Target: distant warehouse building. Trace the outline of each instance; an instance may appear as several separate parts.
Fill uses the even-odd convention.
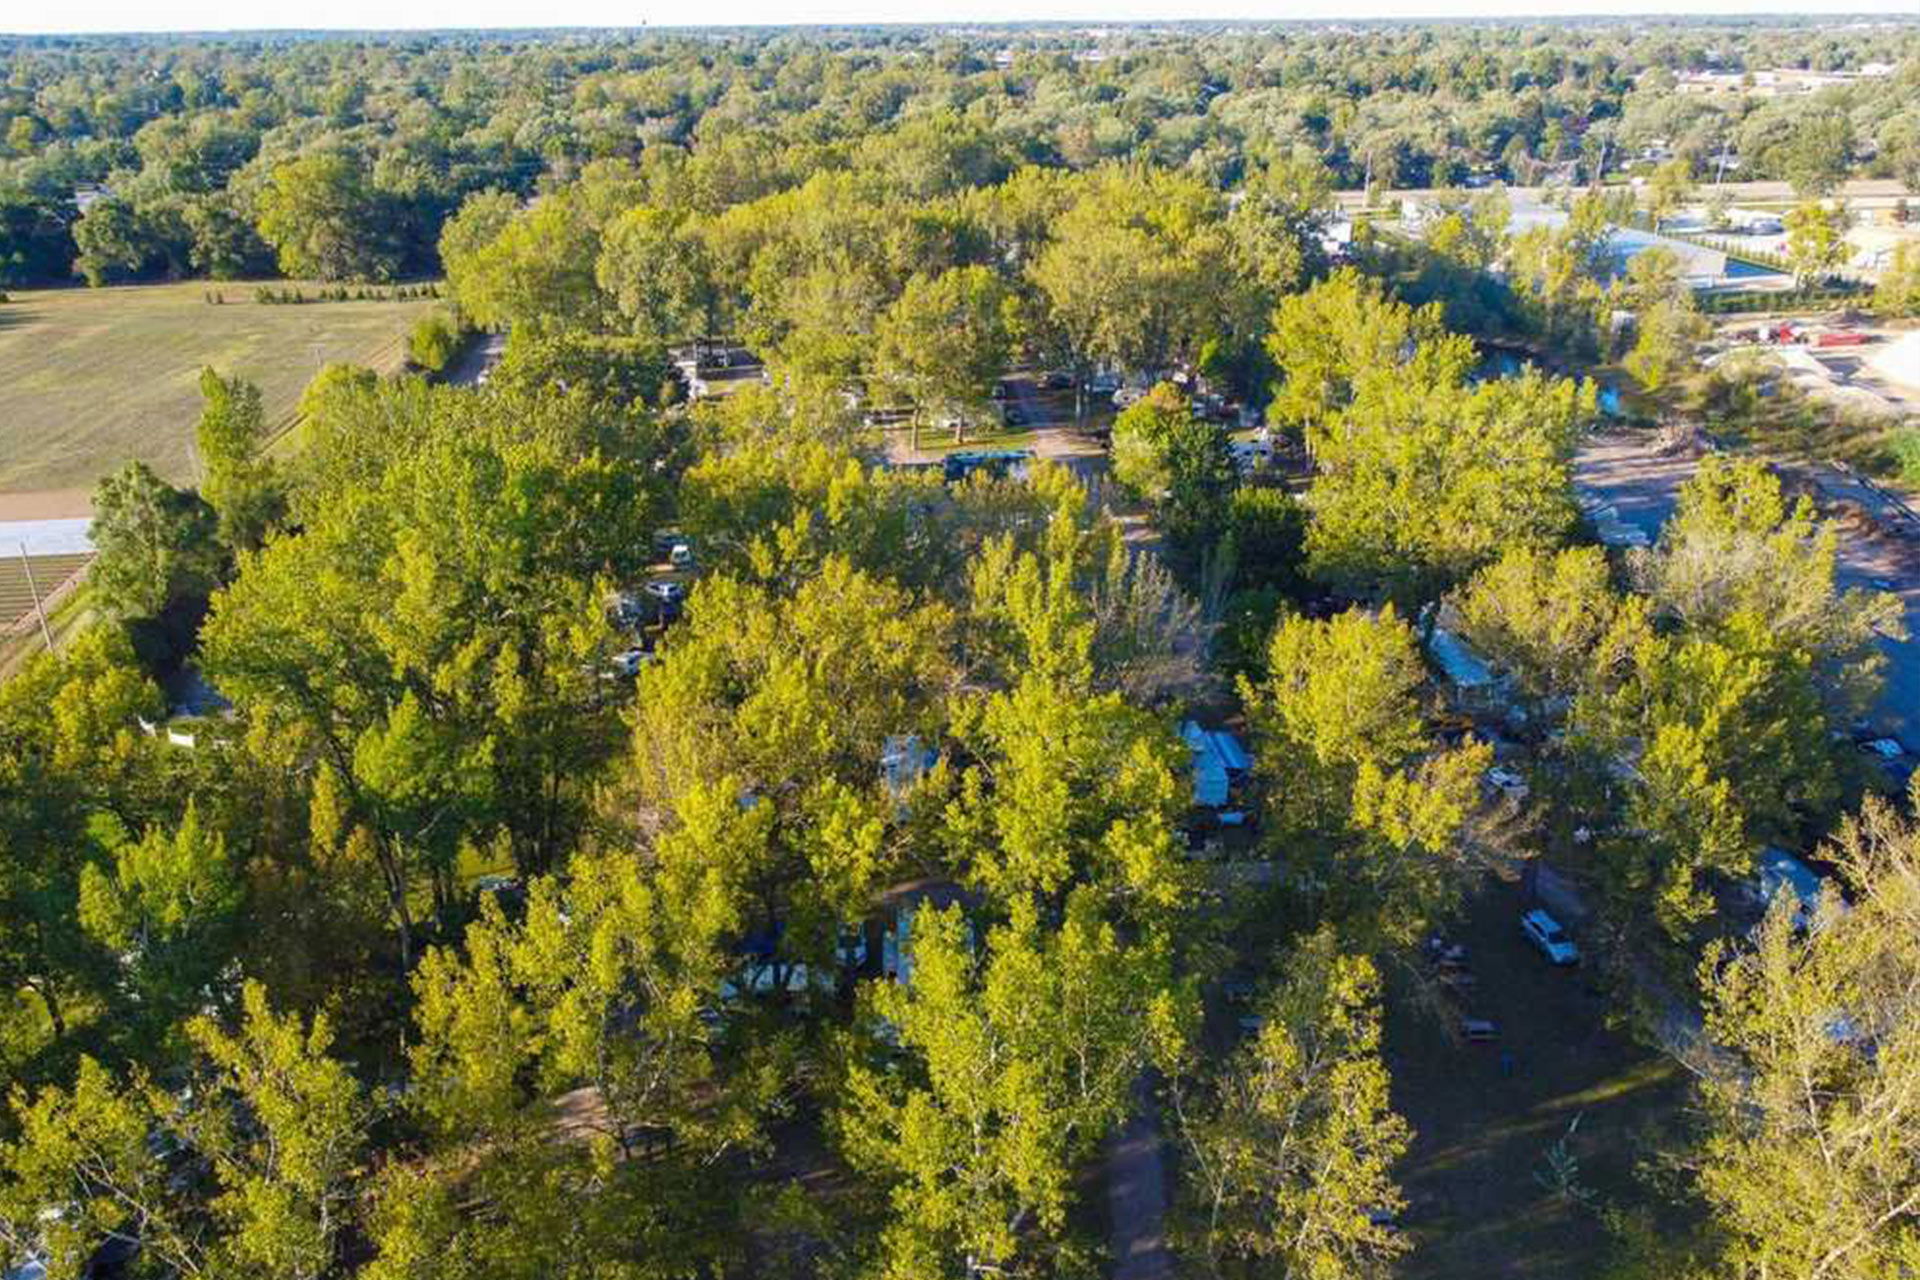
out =
[[[1667,249],[1679,261],[1681,277],[1694,289],[1707,289],[1724,285],[1728,279],[1728,260],[1725,252],[1636,228],[1614,227],[1610,233],[1604,251],[1609,260],[1608,269],[1611,275],[1624,274],[1633,258],[1655,247]],[[1556,230],[1566,224],[1568,217],[1566,210],[1521,197],[1512,197],[1510,231],[1516,234],[1533,227],[1542,226]]]

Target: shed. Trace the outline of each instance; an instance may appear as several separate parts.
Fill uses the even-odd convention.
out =
[[[1251,768],[1252,758],[1235,734],[1223,729],[1207,729],[1190,720],[1182,723],[1180,732],[1192,755],[1193,801],[1198,806],[1219,809],[1229,804],[1232,785]]]
[[[1808,923],[1817,907],[1825,879],[1797,857],[1776,847],[1770,846],[1762,850],[1757,860],[1756,895],[1764,906],[1769,907],[1782,891],[1789,891],[1800,901],[1796,912],[1796,923],[1802,926]]]

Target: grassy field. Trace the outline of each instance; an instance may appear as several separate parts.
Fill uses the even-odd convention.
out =
[[[84,494],[98,478],[130,457],[141,458],[172,481],[191,479],[190,441],[199,409],[198,372],[206,364],[260,385],[272,426],[286,426],[304,386],[322,364],[342,359],[390,371],[401,364],[407,330],[432,301],[256,304],[253,284],[196,282],[95,289],[20,291],[0,307],[0,388],[4,388],[4,412],[0,412],[0,518],[7,518],[8,495],[67,490],[78,496],[79,510],[60,514],[84,514]],[[218,290],[225,305],[208,305],[208,290]]]
[[[1500,1027],[1497,1044],[1453,1043],[1403,980],[1391,983],[1385,1050],[1393,1072],[1394,1105],[1415,1127],[1417,1138],[1399,1174],[1410,1203],[1403,1222],[1415,1247],[1400,1270],[1407,1280],[1581,1280],[1594,1274],[1610,1246],[1602,1212],[1647,1206],[1651,1198],[1635,1167],[1678,1128],[1686,1105],[1687,1075],[1671,1061],[1608,1028],[1604,1001],[1586,970],[1554,970],[1519,937],[1517,922],[1525,902],[1516,886],[1495,882],[1478,894],[1450,937],[1467,945],[1474,988],[1466,1009]],[[1551,1151],[1570,1159],[1571,1178],[1555,1178]]]

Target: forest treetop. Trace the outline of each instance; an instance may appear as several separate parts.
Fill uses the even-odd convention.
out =
[[[26,37],[0,39],[0,284],[268,272],[382,278],[434,272],[439,228],[467,195],[492,188],[530,197],[606,159],[710,174],[702,189],[722,206],[803,184],[813,173],[870,167],[876,147],[965,159],[964,184],[987,183],[1022,165],[1083,169],[1118,160],[1184,170],[1223,191],[1273,163],[1313,158],[1338,186],[1446,186],[1479,176],[1532,184],[1575,164],[1612,163],[1658,145],[1706,171],[1731,154],[1742,178],[1800,178],[1807,138],[1817,139],[1822,181],[1860,175],[1920,179],[1920,29],[1896,23],[1840,27],[1786,21],[1605,22],[1117,27],[828,28],[745,31]],[[1706,69],[1855,71],[1874,63],[1904,66],[1898,73],[1793,96],[1674,93],[1675,76]],[[349,255],[314,254],[287,210],[319,200],[352,212],[335,238],[363,242]]]

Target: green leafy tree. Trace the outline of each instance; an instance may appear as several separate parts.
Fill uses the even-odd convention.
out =
[[[1320,472],[1312,496],[1308,546],[1311,573],[1358,596],[1382,594],[1408,605],[1424,602],[1513,546],[1551,547],[1567,535],[1576,517],[1570,478],[1575,444],[1595,410],[1593,386],[1530,374],[1471,385],[1455,365],[1438,374],[1388,367],[1362,375],[1354,400],[1337,419],[1309,436]]]
[[[1635,324],[1635,344],[1623,361],[1624,368],[1651,394],[1671,393],[1673,382],[1695,368],[1696,346],[1710,334],[1710,327],[1689,302],[1664,301],[1638,313]]]
[[[1231,537],[1235,581],[1244,588],[1297,591],[1302,579],[1307,519],[1303,506],[1282,488],[1238,487],[1231,493],[1226,514],[1226,531]]]
[[[1854,134],[1851,122],[1843,112],[1827,109],[1815,109],[1800,113],[1783,139],[1768,157],[1793,187],[1795,194],[1806,200],[1816,200],[1832,193],[1847,177],[1853,157]]]
[[[1445,750],[1426,726],[1421,706],[1424,671],[1413,632],[1388,606],[1375,615],[1354,609],[1325,621],[1283,616],[1272,636],[1263,681],[1242,679],[1240,689],[1255,734],[1257,768],[1266,784],[1269,849],[1295,866],[1313,866],[1314,910],[1363,937],[1410,943],[1426,920],[1449,904],[1460,887],[1465,827],[1478,802],[1479,777],[1492,759],[1483,742]]]
[[[0,1241],[19,1254],[44,1252],[50,1276],[79,1278],[103,1240],[136,1244],[143,1264],[161,1274],[207,1277],[257,1269],[305,1280],[335,1273],[342,1234],[347,1229],[369,1114],[363,1091],[343,1065],[328,1056],[332,1036],[323,1015],[308,1023],[272,1012],[262,988],[250,983],[244,992],[242,1023],[230,1033],[204,1017],[188,1026],[205,1078],[186,1100],[171,1096],[137,1072],[123,1083],[92,1058],[82,1058],[71,1090],[51,1086],[30,1097],[18,1089],[12,1099],[19,1137],[0,1147]],[[183,1170],[198,1164],[208,1169],[213,1186],[204,1190]]]
[[[1839,796],[1830,743],[1806,652],[1778,645],[1761,616],[1742,614],[1713,636],[1651,637],[1639,644],[1631,672],[1616,691],[1584,700],[1572,712],[1576,727],[1616,759],[1629,761],[1625,818],[1600,840],[1607,884],[1622,911],[1644,911],[1651,898],[1654,919],[1678,942],[1713,908],[1705,877],[1712,872],[1738,879],[1748,874],[1764,841],[1795,838],[1802,813],[1829,813]]]
[[[97,201],[73,224],[72,233],[78,253],[73,268],[93,287],[137,277],[151,270],[160,253],[153,234],[133,205],[122,199],[110,198]]]
[[[453,897],[453,869],[465,841],[488,842],[504,830],[514,857],[530,872],[544,869],[569,848],[584,816],[588,779],[611,751],[613,710],[598,674],[613,643],[600,576],[634,577],[647,559],[659,437],[648,419],[612,418],[585,398],[438,389],[422,397],[403,387],[355,405],[368,413],[334,436],[318,473],[338,480],[338,489],[310,495],[301,530],[243,558],[236,579],[217,599],[201,634],[205,664],[213,679],[248,714],[305,735],[306,748],[331,764],[346,787],[354,817],[374,834],[378,868],[404,951],[410,952],[416,890],[441,907]],[[416,414],[407,433],[392,430],[394,410]]]
[[[929,410],[951,416],[961,426],[956,429],[956,440],[963,437],[965,417],[984,412],[994,381],[1005,371],[1011,350],[1008,316],[1010,296],[996,275],[985,267],[958,267],[934,277],[914,277],[882,319],[875,336],[875,370],[879,380],[915,404],[915,423]]]
[[[15,1138],[0,1145],[0,1242],[13,1257],[44,1256],[47,1273],[56,1280],[79,1280],[103,1241],[137,1247],[159,1266],[182,1275],[203,1275],[207,1263],[196,1206],[170,1173],[153,1140],[156,1118],[166,1113],[169,1099],[139,1074],[124,1086],[93,1057],[82,1057],[70,1089],[50,1085],[33,1095],[16,1087],[11,1097]]]
[[[1912,826],[1875,801],[1823,853],[1841,866],[1852,909],[1829,887],[1809,929],[1795,924],[1796,898],[1783,892],[1751,944],[1716,945],[1701,964],[1707,1034],[1718,1051],[1698,1086],[1707,1126],[1689,1161],[1722,1246],[1724,1273],[1856,1277],[1897,1274],[1920,1247],[1920,1181],[1915,1129],[1904,1122],[1902,1101],[1914,1087],[1920,1022],[1914,1007],[1920,932],[1920,851]]]
[[[408,343],[408,357],[413,364],[430,373],[442,373],[459,349],[460,333],[454,321],[442,311],[436,310],[419,319],[410,333]]]
[[[1088,570],[1075,547],[1056,545],[1047,556],[1020,551],[1007,539],[988,545],[972,571],[972,629],[985,668],[999,687],[960,718],[959,732],[980,765],[966,770],[946,814],[947,840],[963,875],[1003,902],[1034,895],[1058,904],[1075,886],[1094,885],[1109,903],[1138,920],[1163,920],[1187,901],[1192,889],[1174,828],[1190,791],[1179,771],[1180,750],[1163,721],[1115,692],[1095,662],[1103,647],[1099,617],[1075,591],[1075,578]],[[1054,536],[1066,543],[1067,527],[1057,521]]]
[[[1880,311],[1891,316],[1911,317],[1920,314],[1920,250],[1907,242],[1896,246],[1888,263],[1882,270],[1875,296],[1875,304]]]
[[[165,705],[160,693],[141,668],[122,629],[102,625],[82,631],[59,654],[36,654],[0,686],[0,982],[39,1001],[55,1041],[69,1031],[68,1007],[77,1000],[89,1004],[103,996],[109,983],[106,965],[79,920],[80,881],[95,846],[90,818],[97,808],[142,813],[154,779],[150,741],[137,728],[140,717],[158,719]],[[9,1044],[1,1056],[30,1055],[38,1044]]]
[[[89,572],[89,582],[104,610],[123,619],[156,618],[173,602],[206,596],[217,583],[222,557],[217,535],[217,515],[196,493],[167,485],[146,464],[134,461],[100,482],[93,497],[94,519],[89,533],[97,553]]]
[[[1690,161],[1683,157],[1677,157],[1659,165],[1648,180],[1642,194],[1642,200],[1654,229],[1658,231],[1665,220],[1684,205],[1692,197],[1693,187]]]
[[[1043,927],[1031,902],[1015,902],[1009,922],[988,932],[978,955],[958,909],[923,910],[914,917],[911,982],[869,988],[872,1011],[890,1027],[903,1061],[890,1069],[875,1057],[854,1062],[832,1121],[840,1148],[852,1166],[889,1189],[891,1209],[877,1249],[876,1272],[891,1277],[986,1276],[1039,1262],[1060,1251],[1074,1192],[1075,1168],[1127,1114],[1134,1079],[1145,1066],[1178,1050],[1185,1019],[1161,948],[1146,942],[1125,944],[1085,891],[1072,896],[1058,930]]]
[[[500,385],[534,397],[557,393],[577,396],[600,411],[618,418],[637,414],[662,403],[668,395],[669,375],[665,351],[655,339],[592,335],[571,331],[545,335],[537,330],[515,330],[492,379]]]
[[[1807,653],[1822,702],[1836,728],[1867,712],[1879,694],[1885,665],[1880,638],[1904,636],[1905,626],[1897,599],[1877,590],[1841,587],[1836,570],[1838,529],[1817,519],[1811,501],[1803,497],[1789,503],[1778,478],[1760,461],[1708,456],[1681,492],[1679,503],[1642,575],[1642,585],[1657,612],[1673,617],[1689,630],[1717,631],[1736,618],[1764,618],[1777,645]]]
[[[226,379],[210,368],[204,368],[199,379],[204,407],[195,431],[198,454],[205,476],[201,491],[218,516],[222,540],[233,550],[256,550],[285,512],[285,490],[270,459],[264,453],[267,429],[259,387],[236,376]]]
[[[1281,377],[1268,413],[1272,422],[1305,430],[1310,449],[1316,445],[1354,398],[1356,383],[1365,372],[1395,368],[1416,355],[1429,359],[1439,356],[1464,369],[1472,365],[1471,345],[1456,339],[1449,346],[1438,304],[1417,310],[1388,298],[1380,284],[1348,268],[1306,291],[1283,300],[1275,310],[1265,343]]]
[[[234,957],[236,927],[243,902],[238,873],[221,832],[206,827],[191,799],[177,828],[171,833],[157,827],[113,850],[111,864],[88,863],[80,875],[78,899],[79,921],[88,934],[119,956],[135,1002],[158,1032],[217,992],[221,972]]]
[[[275,250],[280,268],[287,276],[298,279],[339,280],[390,279],[403,265],[388,213],[361,161],[349,153],[328,150],[313,152],[276,167],[257,202],[259,235]]]
[[[635,335],[664,344],[718,333],[722,299],[707,244],[690,222],[669,212],[642,206],[620,215],[607,228],[595,271],[599,287],[611,297]]]
[[[1390,1108],[1388,1071],[1380,1053],[1380,981],[1370,959],[1341,953],[1331,930],[1321,930],[1288,952],[1277,989],[1262,1004],[1254,1037],[1189,1099],[1175,1089],[1185,1172],[1176,1222],[1181,1250],[1214,1276],[1297,1275],[1358,1278],[1388,1276],[1407,1243],[1381,1220],[1403,1204],[1391,1170],[1410,1144],[1409,1128]]]
[[[1451,600],[1453,617],[1462,638],[1514,682],[1519,692],[1536,708],[1615,681],[1649,631],[1645,598],[1616,592],[1604,551],[1597,547],[1572,547],[1553,553],[1524,548],[1513,549],[1479,572]]]
[[[1192,547],[1209,543],[1222,525],[1223,510],[1235,486],[1235,476],[1224,431],[1196,416],[1184,395],[1173,384],[1162,383],[1116,418],[1112,434],[1113,473],[1120,482],[1158,505],[1166,532],[1178,542]]]
[[[1845,236],[1849,222],[1844,209],[1828,206],[1816,200],[1808,200],[1788,212],[1783,219],[1787,230],[1786,255],[1798,282],[1804,286],[1817,282],[1845,263],[1848,251]]]
[[[576,185],[502,218],[505,197],[492,196],[470,204],[449,227],[440,246],[449,286],[467,319],[483,329],[536,328],[544,332],[569,328],[597,329],[609,306],[595,278],[595,263],[600,250],[600,215],[592,192]]]
[[[207,1016],[196,1019],[187,1028],[211,1075],[209,1094],[195,1099],[184,1134],[210,1164],[221,1190],[208,1207],[225,1234],[213,1251],[210,1269],[214,1273],[255,1270],[302,1280],[315,1280],[338,1272],[342,1243],[351,1227],[372,1105],[346,1065],[331,1055],[333,1033],[324,1013],[309,1020],[273,1011],[260,984],[248,983],[243,991],[240,1025],[229,1031]]]

